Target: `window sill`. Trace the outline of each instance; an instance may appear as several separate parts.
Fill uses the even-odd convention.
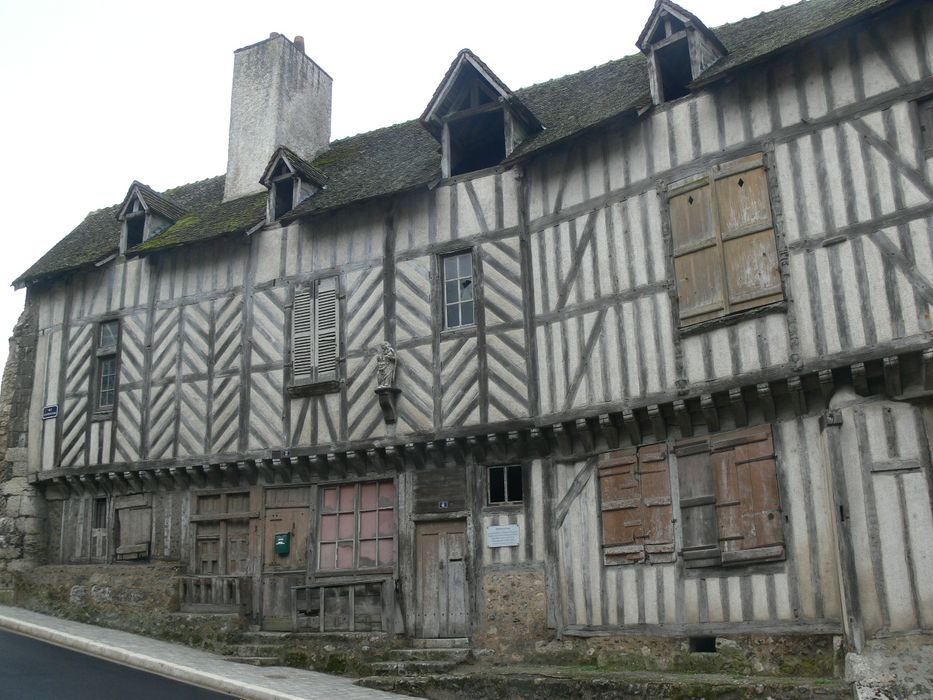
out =
[[[477,326],[474,322],[473,324],[465,325],[449,328],[444,328],[440,330],[440,337],[442,340],[460,337],[471,337],[477,334]]]
[[[340,391],[341,385],[341,379],[307,383],[293,383],[288,386],[287,390],[290,397],[318,396]]]
[[[787,313],[787,300],[777,302],[734,313],[729,315],[706,320],[679,328],[679,335],[683,337],[707,332],[720,328],[736,325],[744,321],[759,318],[774,313]]]
[[[114,414],[114,408],[108,408],[110,409],[97,410],[92,413],[91,418],[91,422],[99,422],[113,420]]]
[[[483,508],[483,513],[521,513],[524,509],[524,502],[510,502],[506,503],[500,503],[486,504]]]

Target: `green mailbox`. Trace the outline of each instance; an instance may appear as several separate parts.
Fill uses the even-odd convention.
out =
[[[289,555],[291,532],[284,532],[282,533],[275,533],[275,552],[280,555]]]

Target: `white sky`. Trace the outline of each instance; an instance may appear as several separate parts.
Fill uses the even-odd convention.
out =
[[[8,338],[22,309],[26,293],[7,286],[93,210],[120,202],[134,178],[160,190],[224,173],[234,49],[266,38],[272,31],[305,37],[307,54],[334,78],[332,138],[339,138],[418,117],[459,49],[467,47],[477,53],[510,88],[515,89],[582,70],[637,51],[634,43],[653,6],[653,0],[546,2],[375,2],[162,0],[148,3],[122,1],[0,0],[0,85],[4,95],[0,109],[0,203],[4,212],[7,245],[0,259],[0,366],[6,361]],[[780,0],[684,0],[680,3],[711,27],[781,6]]]

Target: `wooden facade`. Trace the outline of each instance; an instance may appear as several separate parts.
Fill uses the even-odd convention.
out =
[[[144,256],[118,255],[96,267],[30,284],[38,336],[28,444],[31,478],[49,502],[49,558],[64,563],[164,558],[183,562],[182,604],[192,609],[239,609],[270,629],[384,630],[418,636],[468,636],[483,631],[488,571],[544,571],[547,627],[557,634],[717,635],[742,632],[846,634],[854,647],[879,634],[932,629],[930,440],[933,423],[933,168],[928,104],[933,91],[933,6],[896,2],[708,84],[695,84],[686,96],[627,113],[530,155],[405,192]],[[307,317],[314,290],[336,290],[337,363],[320,382],[295,381],[302,353],[295,316]],[[444,260],[460,251],[471,254],[474,323],[445,327]],[[118,321],[116,404],[99,411],[101,323]],[[375,390],[378,346],[385,341],[397,354],[394,413],[389,421]],[[491,499],[489,467],[521,466],[521,498]]]

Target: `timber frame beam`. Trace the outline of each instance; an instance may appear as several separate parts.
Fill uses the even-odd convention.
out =
[[[851,386],[860,394],[884,394],[893,399],[909,400],[933,394],[933,349],[926,348],[773,379],[768,377],[748,377],[742,385],[700,387],[695,394],[622,406],[599,412],[492,425],[445,435],[437,434],[407,441],[301,448],[224,456],[184,462],[165,460],[134,464],[114,464],[33,472],[28,481],[51,497],[61,498],[204,488],[239,487],[261,483],[307,483],[337,478],[348,479],[378,472],[441,468],[449,464],[518,462],[539,457],[584,458],[598,452],[666,440],[669,435],[687,437],[812,414],[824,411],[837,387]]]

